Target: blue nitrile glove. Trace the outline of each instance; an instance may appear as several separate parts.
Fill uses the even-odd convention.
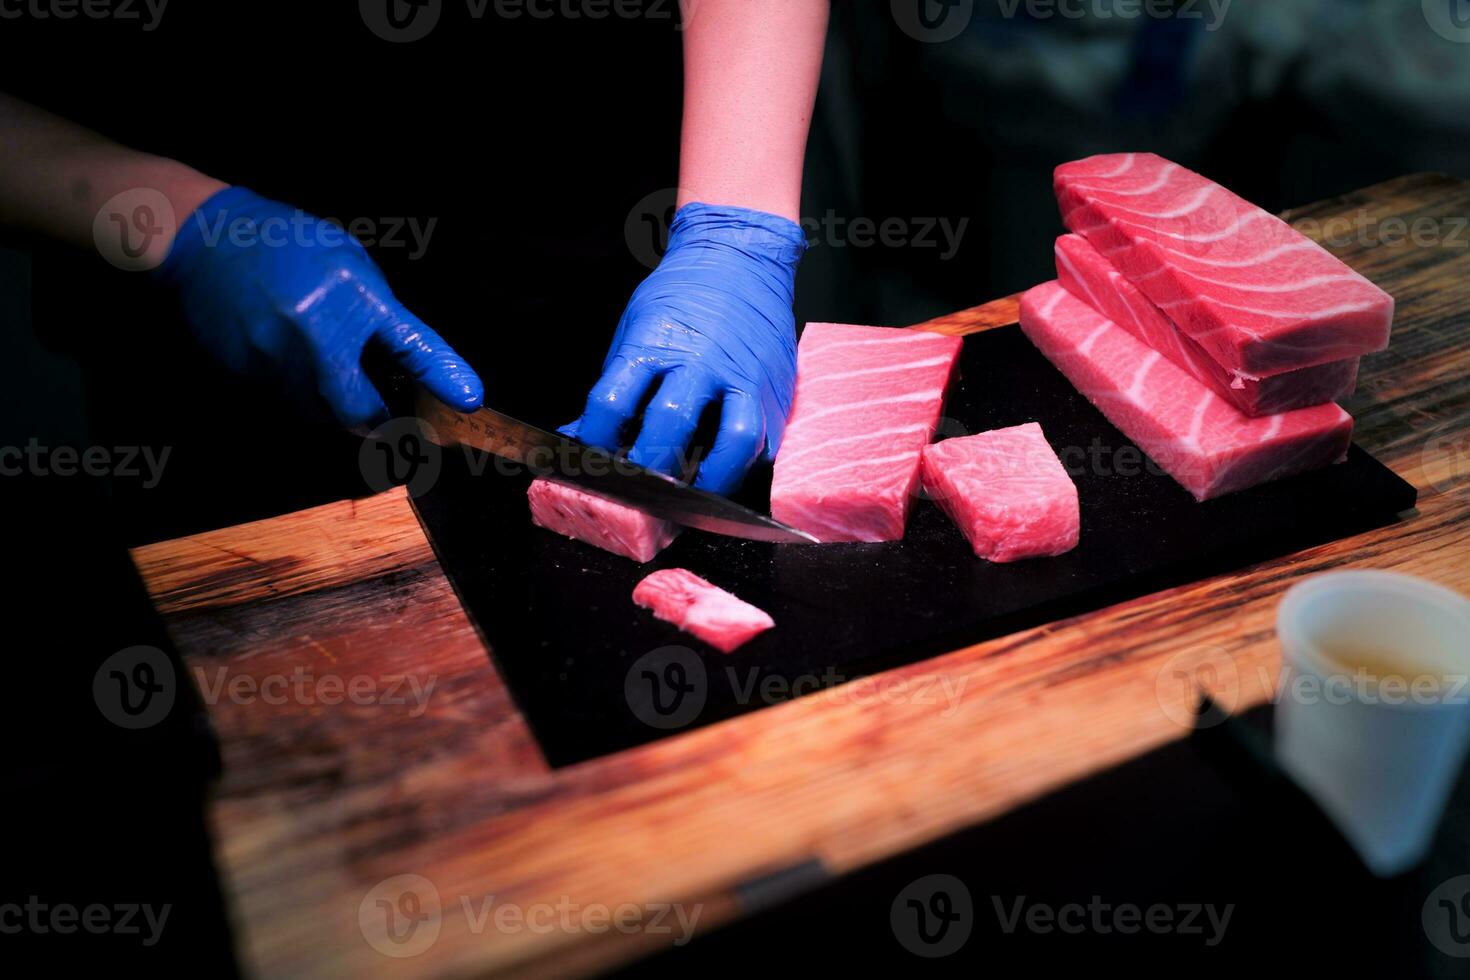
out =
[[[156,272],[159,279],[177,291],[186,319],[204,346],[227,367],[240,374],[272,376],[297,389],[314,387],[344,427],[366,426],[388,416],[382,398],[363,371],[360,360],[368,342],[380,344],[433,394],[457,409],[472,410],[483,401],[483,385],[474,372],[441,337],[404,308],[392,294],[381,271],[359,243],[338,226],[237,186],[217,192],[182,222],[168,256]]]
[[[741,208],[692,203],[680,208],[671,227],[667,251],[657,269],[638,287],[620,321],[600,378],[590,393],[583,416],[562,431],[585,442],[611,450],[621,448],[630,423],[649,392],[653,391],[629,457],[634,463],[677,476],[702,413],[711,403],[720,405],[720,421],[715,441],[699,471],[694,485],[718,493],[733,493],[763,450],[773,459],[779,447],[794,393],[796,358],[795,322],[792,309],[796,268],[807,246],[800,226],[785,218]]]

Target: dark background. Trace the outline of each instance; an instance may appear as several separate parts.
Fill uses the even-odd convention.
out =
[[[171,0],[153,31],[137,20],[40,18],[17,7],[0,20],[0,88],[144,149],[339,220],[436,222],[422,257],[385,244],[371,248],[398,294],[481,370],[492,405],[552,425],[575,416],[624,303],[657,251],[647,219],[661,220],[677,173],[681,43],[669,0],[646,0],[641,17],[571,18],[560,0],[549,18],[469,17],[465,3],[445,0],[439,24],[422,40],[392,44],[373,33],[353,1],[273,3]],[[904,325],[1027,287],[1051,276],[1051,242],[1060,229],[1049,187],[1054,165],[1089,153],[1146,148],[1196,168],[1273,211],[1420,169],[1470,176],[1470,47],[1430,31],[1419,0],[1235,0],[1215,31],[1199,20],[1001,17],[997,3],[981,0],[953,38],[923,41],[904,31],[887,0],[836,0],[802,203],[814,241],[798,281],[797,318]],[[119,548],[366,492],[354,437],[210,366],[145,277],[116,272],[92,254],[72,254],[10,236],[0,238],[0,444],[170,447],[164,481],[153,489],[127,478],[58,487],[56,478],[4,479],[14,582],[3,611],[28,650],[16,682],[27,703],[7,721],[8,766],[28,803],[10,808],[11,883],[117,881],[147,880],[161,894],[201,894],[196,796],[213,763],[189,724],[169,749],[92,729],[93,705],[40,697],[121,647],[158,638]],[[841,225],[898,218],[909,236],[932,219],[966,223],[955,252],[921,243],[864,245]],[[172,935],[216,936],[213,902],[184,902],[199,922]]]

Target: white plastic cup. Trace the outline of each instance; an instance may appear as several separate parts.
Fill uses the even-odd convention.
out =
[[[1372,872],[1385,878],[1413,868],[1427,852],[1449,794],[1461,770],[1470,740],[1470,601],[1453,590],[1401,573],[1349,570],[1318,575],[1289,589],[1279,608],[1276,622],[1286,668],[1276,701],[1275,754],[1284,769],[1335,822]]]

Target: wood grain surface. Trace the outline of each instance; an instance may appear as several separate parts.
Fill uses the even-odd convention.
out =
[[[1420,508],[1394,526],[1010,636],[589,763],[550,771],[438,565],[401,491],[136,549],[135,559],[206,700],[222,744],[225,771],[211,807],[217,850],[247,969],[260,976],[549,974],[587,973],[673,941],[656,903],[677,903],[701,931],[740,915],[752,892],[743,885],[797,867],[805,879],[842,873],[1007,811],[1032,798],[1186,735],[1200,688],[1237,711],[1271,696],[1280,664],[1272,617],[1282,591],[1302,576],[1343,565],[1400,569],[1470,592],[1470,182],[1418,174],[1288,213],[1288,218],[1394,295],[1399,307],[1390,350],[1365,359],[1359,390],[1345,404],[1357,420],[1356,440],[1420,489]],[[382,942],[380,897],[397,903],[407,882],[427,930],[400,945]],[[1015,322],[1014,297],[922,324],[957,335]]]

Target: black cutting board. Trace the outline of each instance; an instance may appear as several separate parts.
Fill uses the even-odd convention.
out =
[[[1157,469],[1059,374],[1013,326],[966,337],[961,378],[951,393],[941,434],[954,436],[1038,420],[1079,487],[1082,528],[1079,548],[1063,556],[1001,565],[977,559],[958,529],[929,501],[918,501],[902,543],[809,546],[764,544],[687,531],[654,561],[644,566],[534,527],[528,517],[525,476],[477,475],[460,451],[445,451],[436,481],[414,499],[421,523],[552,766],[566,765],[647,742],[952,649],[1390,523],[1416,504],[1416,490],[1358,447],[1339,465],[1201,504]],[[721,654],[635,606],[629,595],[642,576],[664,567],[684,567],[770,612],[778,625],[730,655]],[[755,473],[743,499],[764,510],[769,486],[769,470]]]

